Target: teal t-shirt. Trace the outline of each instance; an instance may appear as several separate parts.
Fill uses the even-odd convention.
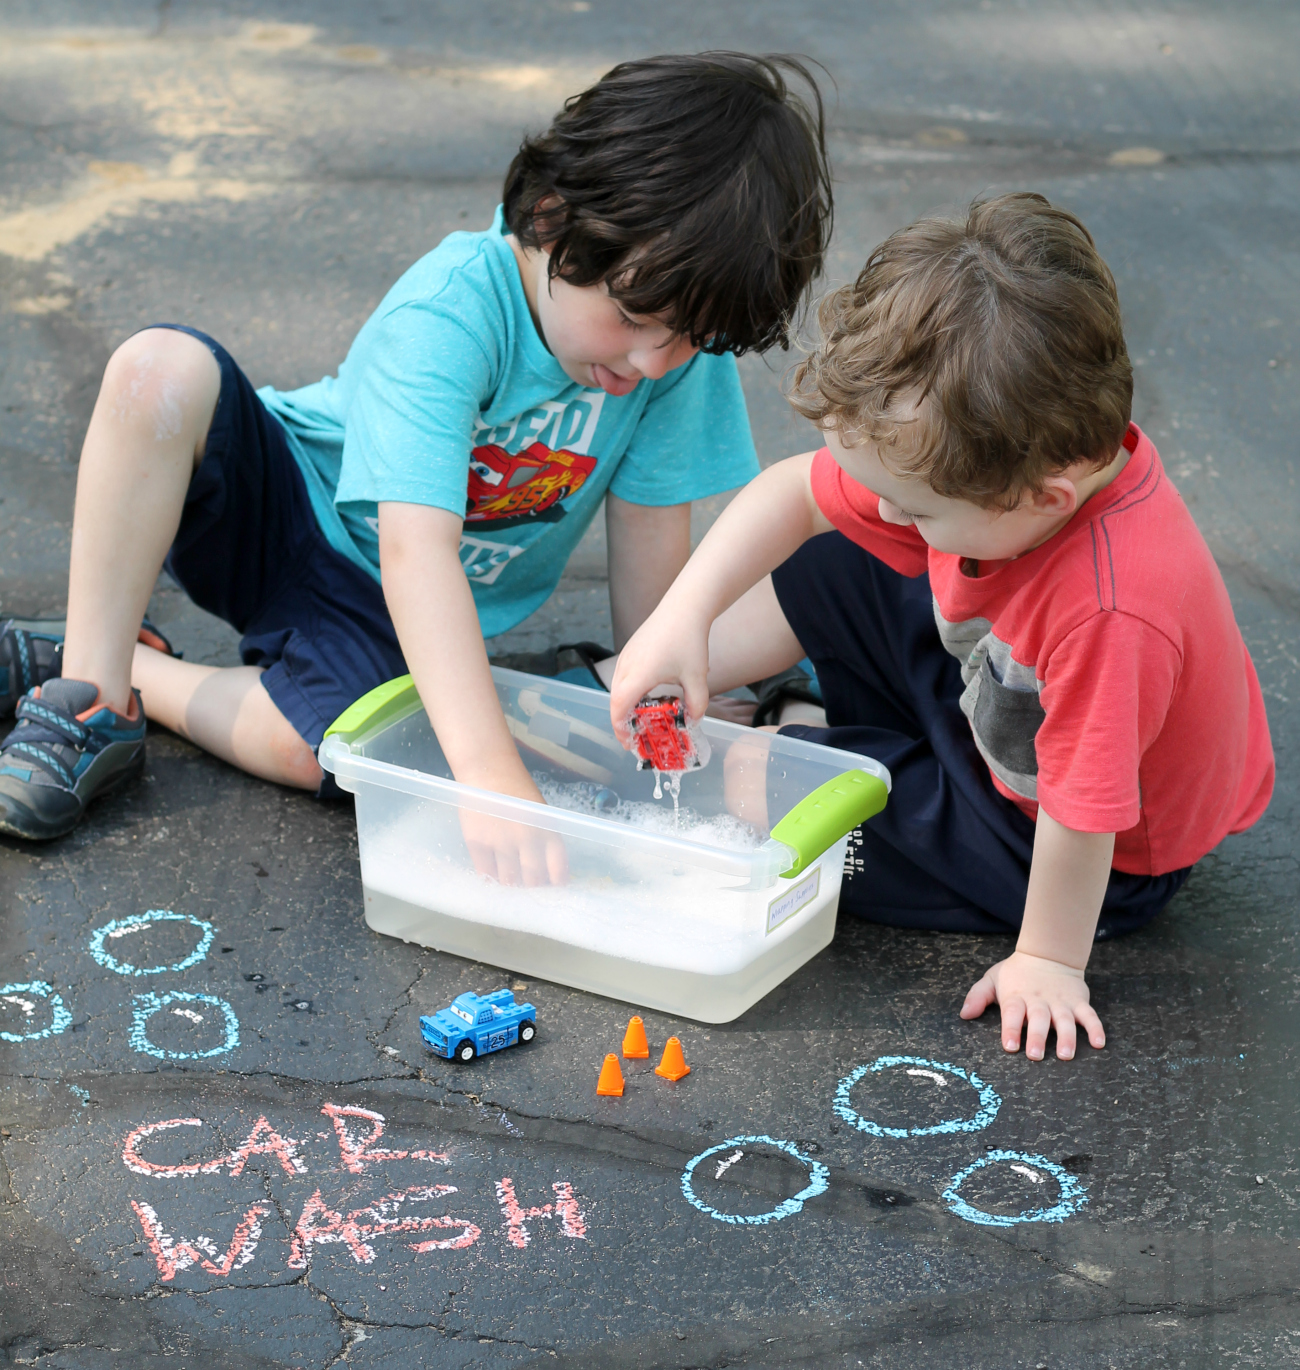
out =
[[[486,638],[508,631],[548,598],[607,490],[634,504],[661,506],[690,502],[746,483],[759,470],[734,357],[699,354],[658,381],[644,379],[625,397],[581,386],[566,375],[537,334],[499,209],[487,232],[455,232],[403,274],[356,337],[337,375],[292,392],[263,388],[258,395],[281,423],[305,480],[316,518],[331,546],[379,579],[377,503],[391,501],[437,506],[464,517],[461,557]]]

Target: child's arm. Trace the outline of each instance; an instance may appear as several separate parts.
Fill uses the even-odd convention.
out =
[[[660,684],[681,684],[689,716],[699,718],[707,707],[710,694],[709,630],[715,619],[797,550],[809,538],[833,527],[814,503],[810,480],[814,453],[807,453],[770,466],[740,492],[722,514],[656,608],[621,653],[611,687],[611,717],[621,737],[627,716],[645,694]],[[725,689],[742,682],[714,679],[714,689]]]
[[[526,768],[507,729],[491,674],[473,595],[460,561],[461,518],[435,506],[385,502],[379,504],[380,563],[384,594],[406,661],[455,779],[464,784],[538,802],[543,799]],[[562,882],[567,872],[563,843],[557,835],[461,809],[462,829],[477,871],[506,884],[536,885]]]
[[[690,557],[690,503],[666,506],[637,505],[610,493],[606,497],[606,519],[610,602],[615,652],[619,651],[654,610]]]
[[[1019,1049],[1022,1024],[1027,1024],[1025,1050],[1030,1060],[1043,1058],[1049,1028],[1056,1028],[1058,1059],[1072,1059],[1076,1043],[1076,1023],[1084,1028],[1093,1048],[1105,1047],[1105,1033],[1090,1000],[1084,976],[1111,868],[1115,835],[1078,832],[1059,823],[1039,807],[1023,927],[1013,955],[991,967],[969,992],[961,1010],[962,1018],[978,1018],[994,1001],[1000,1005],[1004,1048],[1011,1053]]]

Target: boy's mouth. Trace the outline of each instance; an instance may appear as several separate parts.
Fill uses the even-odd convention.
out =
[[[614,396],[625,396],[633,390],[642,378],[638,376],[629,378],[621,376],[602,364],[592,363],[590,367],[595,384],[607,393]]]

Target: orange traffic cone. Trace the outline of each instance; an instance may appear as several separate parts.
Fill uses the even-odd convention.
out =
[[[633,1016],[629,1021],[626,1033],[622,1045],[622,1054],[625,1059],[649,1059],[649,1047],[643,1021],[640,1016]]]
[[[610,1052],[605,1057],[597,1085],[597,1094],[601,1096],[621,1097],[624,1092],[624,1082],[617,1056]]]
[[[690,1067],[686,1064],[680,1040],[676,1036],[668,1038],[661,1061],[654,1073],[675,1082],[690,1073]]]

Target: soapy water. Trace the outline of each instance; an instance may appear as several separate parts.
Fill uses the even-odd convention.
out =
[[[674,801],[674,810],[671,818],[665,809],[647,802],[624,801],[614,790],[587,782],[563,783],[544,772],[533,772],[533,778],[547,804],[554,807],[619,823],[658,835],[681,837],[693,842],[733,851],[749,851],[761,846],[765,835],[748,823],[729,814],[706,817],[679,803],[682,773],[663,773],[663,780]],[[660,773],[656,773],[656,798],[663,797],[659,784]]]
[[[674,832],[680,829],[680,795],[681,783],[684,772],[679,771],[663,772],[655,769],[655,782],[654,797],[657,801],[662,798],[663,790],[665,784],[673,801],[674,811]]]
[[[455,805],[423,802],[367,817],[359,826],[362,872],[368,898],[384,895],[407,906],[370,923],[380,931],[430,945],[448,947],[435,925],[438,916],[491,927],[494,936],[517,932],[541,935],[584,951],[637,964],[711,975],[741,974],[754,958],[793,938],[839,895],[839,865],[832,851],[816,898],[770,933],[767,927],[770,902],[785,891],[768,886],[753,889],[741,873],[721,872],[691,863],[687,843],[748,855],[761,845],[763,834],[729,814],[705,816],[682,804],[679,832],[664,805],[626,800],[606,787],[585,782],[564,783],[541,771],[533,775],[546,801],[554,807],[602,820],[616,840],[596,842],[565,835],[569,877],[562,885],[504,885],[476,874],[465,850],[458,811]],[[663,847],[618,844],[619,828],[663,841]],[[509,963],[509,944],[502,942],[500,955]],[[492,963],[491,949],[474,953]],[[429,910],[435,921],[426,923],[419,910]]]

